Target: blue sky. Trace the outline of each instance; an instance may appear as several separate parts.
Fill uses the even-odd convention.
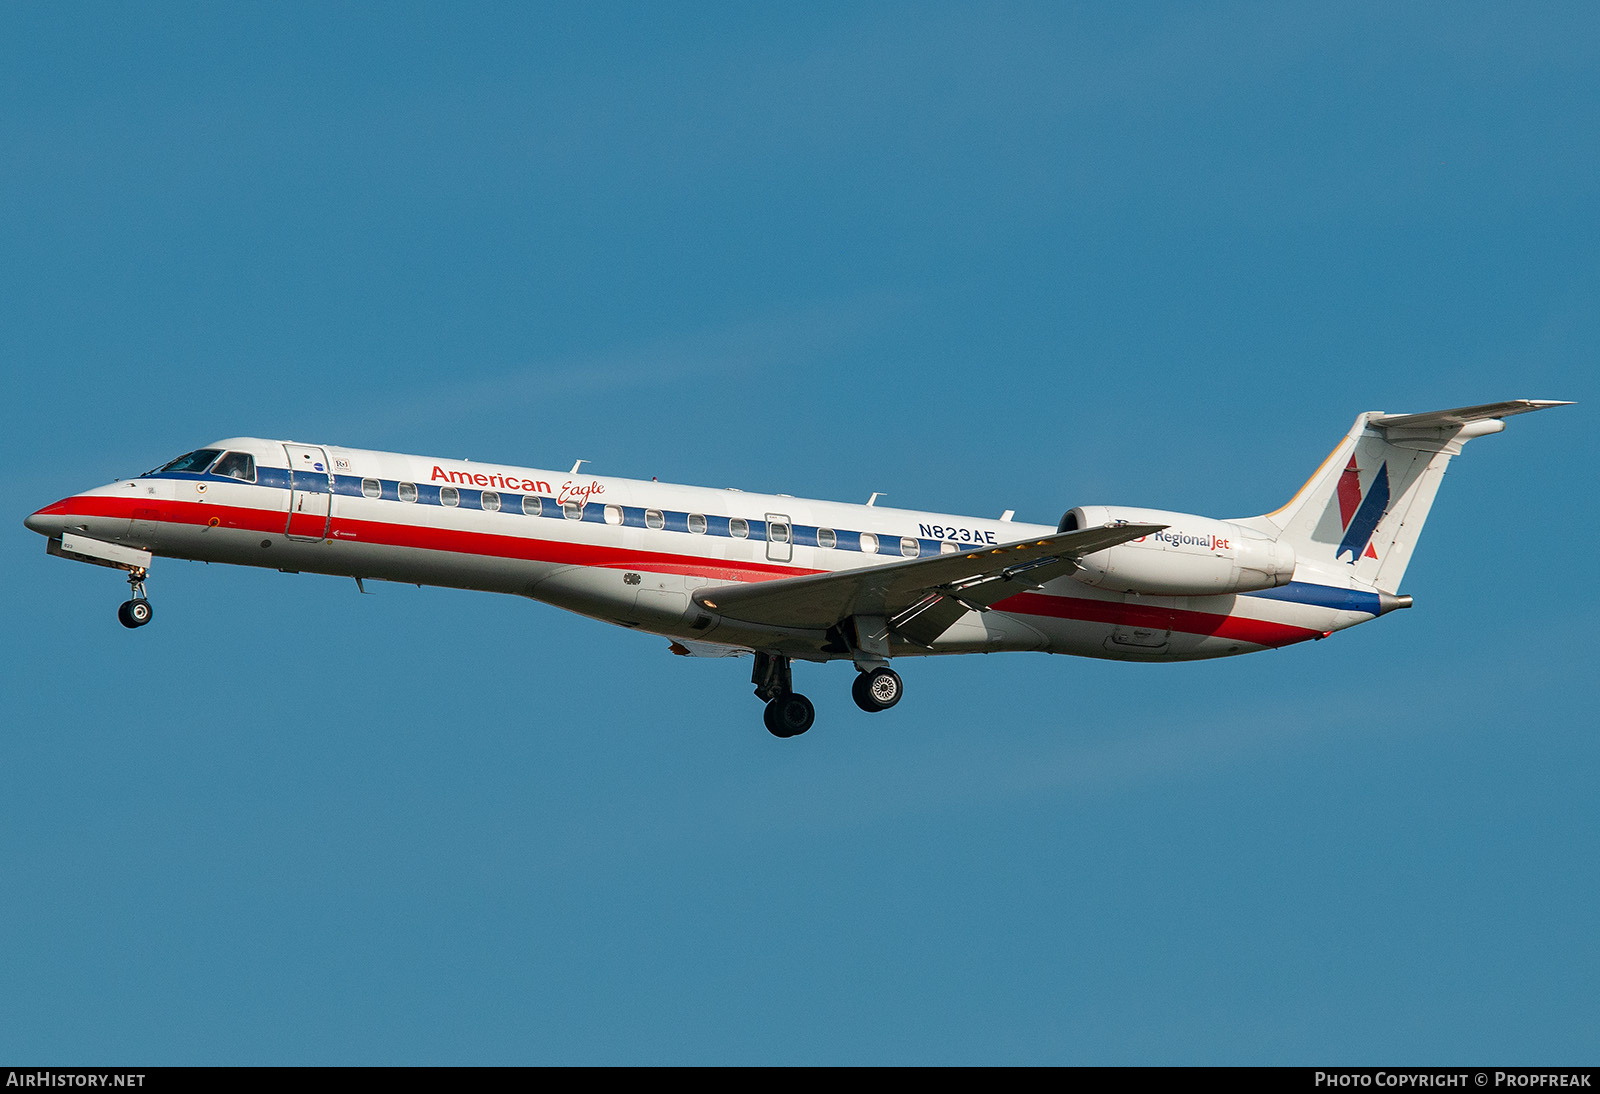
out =
[[[5,731],[0,734],[0,1058],[33,1063],[894,1062],[973,1063],[1567,1063],[1593,1061],[1600,1039],[1594,634],[1594,348],[1600,341],[1600,20],[1590,6],[1467,4],[1437,11],[1384,5],[283,5],[5,6],[0,19],[0,359],[4,360]],[[1405,584],[1417,607],[1319,643],[1224,662],[1146,667],[1027,655],[908,661],[901,706],[870,718],[850,704],[847,666],[797,668],[819,725],[787,743],[764,732],[744,661],[680,660],[654,639],[511,598],[220,567],[165,561],[152,572],[153,626],[119,628],[120,576],[51,558],[20,520],[38,506],[224,436],[247,434],[479,459],[818,496],[1052,522],[1071,505],[1111,501],[1237,517],[1280,505],[1362,410],[1414,411],[1517,397],[1579,400],[1471,445],[1453,466]]]

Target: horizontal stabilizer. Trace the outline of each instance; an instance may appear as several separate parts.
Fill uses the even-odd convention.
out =
[[[1398,428],[1403,429],[1463,426],[1476,421],[1490,420],[1565,405],[1573,405],[1569,402],[1545,400],[1513,400],[1504,402],[1413,414],[1373,414],[1368,417],[1367,426],[1380,429]]]

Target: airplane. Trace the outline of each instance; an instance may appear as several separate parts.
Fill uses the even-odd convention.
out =
[[[1180,661],[1244,654],[1320,638],[1412,604],[1399,586],[1447,465],[1467,440],[1501,431],[1508,416],[1570,404],[1548,400],[1518,400],[1423,413],[1363,412],[1325,461],[1285,505],[1265,515],[1227,520],[1144,508],[1081,504],[1050,525],[922,511],[827,501],[580,474],[582,459],[568,473],[250,437],[222,439],[140,475],[74,494],[25,518],[53,555],[126,571],[132,597],[117,612],[124,627],[139,628],[153,619],[144,584],[155,556],[353,577],[362,592],[368,579],[509,593],[671,639],[671,652],[689,656],[754,656],[752,681],[770,733],[786,739],[812,728],[814,705],[793,688],[792,661],[851,660],[857,670],[852,698],[866,712],[888,711],[904,694],[894,658],[979,652],[1038,651],[1140,662]]]

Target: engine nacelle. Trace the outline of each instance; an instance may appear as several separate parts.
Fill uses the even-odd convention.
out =
[[[1177,596],[1196,596],[1259,591],[1290,583],[1297,563],[1293,548],[1232,523],[1189,514],[1122,507],[1086,506],[1069,510],[1062,518],[1059,531],[1098,527],[1115,522],[1168,525],[1163,531],[1084,556],[1074,578],[1088,585],[1112,591]]]

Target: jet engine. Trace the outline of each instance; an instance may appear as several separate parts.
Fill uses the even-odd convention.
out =
[[[1274,541],[1234,523],[1181,513],[1121,507],[1083,506],[1067,511],[1057,530],[1068,531],[1117,523],[1164,524],[1168,527],[1151,535],[1084,556],[1072,577],[1086,584],[1111,591],[1174,596],[1200,596],[1259,591],[1287,584],[1293,578],[1296,562],[1295,550],[1286,542]]]

